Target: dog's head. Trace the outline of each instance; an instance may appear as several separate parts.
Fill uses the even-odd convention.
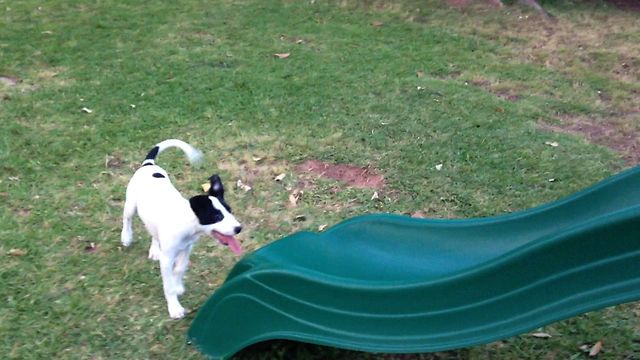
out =
[[[214,175],[209,178],[211,187],[210,185],[207,195],[199,195],[192,197],[189,201],[192,209],[199,221],[200,225],[207,234],[215,238],[222,244],[228,246],[236,255],[241,255],[242,251],[239,243],[234,236],[242,230],[242,226],[232,213],[231,209],[224,199],[224,187],[218,175]]]

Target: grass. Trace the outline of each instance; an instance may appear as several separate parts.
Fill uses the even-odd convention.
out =
[[[181,192],[192,195],[212,172],[223,175],[231,204],[245,225],[244,248],[255,249],[292,232],[333,224],[352,215],[370,212],[424,213],[432,217],[486,216],[523,209],[572,193],[626,167],[621,155],[574,134],[548,133],[539,124],[561,122],[563,116],[615,117],[637,127],[638,73],[640,30],[636,17],[599,3],[551,4],[547,6],[560,20],[555,25],[545,23],[527,10],[512,6],[498,10],[477,6],[454,10],[434,1],[198,1],[144,3],[108,0],[89,4],[78,1],[20,1],[1,4],[0,75],[20,78],[18,85],[0,84],[0,257],[0,352],[12,359],[68,358],[75,359],[203,358],[183,341],[193,315],[182,321],[168,321],[156,264],[146,260],[147,235],[138,223],[134,247],[123,251],[118,241],[125,184],[150,147],[162,139],[178,136],[205,151],[208,161],[204,169],[190,169],[178,153],[163,153],[160,160]],[[479,347],[442,354],[415,355],[409,358],[442,359],[587,358],[579,346],[605,342],[599,358],[615,359],[640,357],[639,309],[637,302],[583,315],[543,328],[554,337],[542,340],[526,335]],[[203,238],[192,258],[183,305],[195,309],[220,285],[236,258]],[[306,179],[292,170],[306,158],[373,167],[385,174],[387,184],[378,201],[370,201],[373,190],[344,188],[330,180]],[[243,352],[240,358],[406,358],[398,356],[365,354],[298,344],[280,343]],[[304,185],[304,196],[295,208],[288,203],[289,192]],[[233,186],[239,178],[254,189],[247,193]],[[282,183],[272,181],[280,173],[288,174]],[[285,60],[274,57],[274,53],[291,53]],[[546,146],[546,141],[558,141],[559,147]],[[302,213],[306,221],[293,220]]]

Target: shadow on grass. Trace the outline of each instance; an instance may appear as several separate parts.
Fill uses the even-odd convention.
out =
[[[465,350],[418,354],[389,354],[371,353],[340,349],[336,348],[288,340],[272,340],[258,343],[248,347],[235,354],[233,359],[238,360],[261,360],[270,359],[293,360],[301,359],[310,360],[331,359],[335,360],[368,359],[401,360],[459,360],[466,359],[468,354]]]

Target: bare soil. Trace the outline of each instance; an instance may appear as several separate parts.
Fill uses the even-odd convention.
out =
[[[610,119],[602,119],[574,116],[576,117],[565,116],[561,118],[561,125],[540,124],[542,128],[549,131],[576,134],[584,137],[589,141],[609,148],[621,154],[627,165],[632,166],[640,164],[640,137],[636,129],[624,125],[634,122],[630,119],[621,118],[619,122],[615,122]]]
[[[297,172],[311,174],[324,178],[340,181],[350,186],[358,188],[367,188],[380,189],[384,187],[385,183],[384,176],[371,167],[362,167],[346,164],[332,164],[316,160],[307,160],[295,167]]]

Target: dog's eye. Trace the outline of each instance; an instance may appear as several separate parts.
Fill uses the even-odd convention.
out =
[[[221,222],[224,218],[224,217],[221,212],[217,211],[214,214],[213,219],[214,223]]]

